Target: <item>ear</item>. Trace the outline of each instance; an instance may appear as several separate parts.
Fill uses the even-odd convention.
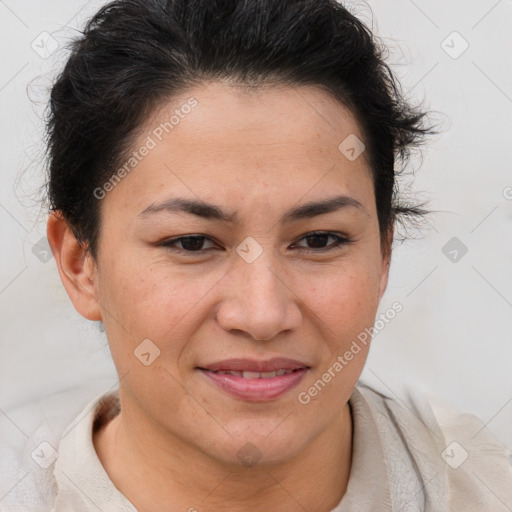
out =
[[[48,219],[47,228],[47,236],[49,244],[56,262],[61,280],[76,310],[84,317],[90,320],[101,320],[101,313],[97,298],[97,273],[96,264],[90,253],[77,240],[71,228],[60,212],[52,211]]]
[[[385,239],[381,245],[381,252],[382,258],[381,263],[381,273],[379,287],[379,303],[387,287],[388,282],[390,265],[391,261],[392,245],[394,233],[394,221],[390,227],[387,234]]]

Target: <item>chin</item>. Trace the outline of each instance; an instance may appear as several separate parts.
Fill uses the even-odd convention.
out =
[[[260,424],[261,429],[257,431],[254,425],[245,429],[240,428],[240,433],[224,439],[225,442],[215,443],[215,447],[221,448],[212,452],[212,443],[208,447],[208,454],[212,457],[221,461],[225,464],[242,467],[269,466],[285,463],[295,457],[307,446],[309,438],[314,436],[301,435],[299,430],[284,429],[279,433],[279,424],[282,419],[278,421],[267,422],[264,426]]]

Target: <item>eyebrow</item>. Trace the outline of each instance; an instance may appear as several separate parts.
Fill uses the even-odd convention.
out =
[[[202,218],[222,221],[230,223],[236,222],[237,218],[236,212],[230,212],[223,209],[217,205],[198,200],[193,200],[181,198],[172,198],[157,204],[153,203],[140,213],[139,216],[145,216],[152,214],[161,212],[178,213],[188,213]],[[335,197],[323,200],[311,202],[292,208],[285,212],[281,219],[282,223],[290,223],[296,221],[334,212],[347,207],[354,207],[366,212],[362,204],[357,200],[349,196],[341,195]]]

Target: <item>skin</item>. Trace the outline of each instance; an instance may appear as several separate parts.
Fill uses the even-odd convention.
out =
[[[103,321],[120,382],[121,413],[94,435],[95,449],[113,483],[140,511],[173,510],[220,511],[229,504],[229,511],[331,511],[344,495],[349,477],[352,453],[352,421],[348,400],[365,364],[369,344],[306,406],[298,401],[298,393],[307,389],[348,349],[359,333],[374,325],[377,308],[388,281],[390,243],[381,245],[372,179],[365,154],[350,162],[337,147],[350,133],[365,140],[351,111],[317,87],[277,86],[248,90],[216,82],[193,89],[162,104],[141,129],[133,150],[139,148],[155,128],[193,95],[199,103],[101,202],[101,228],[96,261],[79,246],[65,220],[56,211],[48,220],[48,237],[64,285],[77,311],[89,319]],[[299,359],[311,367],[299,386],[273,401],[252,403],[229,396],[203,376],[195,367],[234,357],[264,359],[278,356]],[[173,197],[200,199],[237,213],[237,222],[229,223],[182,213],[161,212],[145,216],[138,215],[150,205]],[[326,199],[342,194],[358,200],[360,207],[349,206],[330,213],[286,223],[280,219],[286,210],[308,202]],[[201,253],[180,254],[158,244],[170,238],[192,234],[207,236]],[[160,355],[147,367],[134,356],[134,350],[147,337],[160,349]],[[344,235],[353,242],[325,252],[315,250],[333,244],[333,238],[309,241],[304,236],[318,230]],[[249,264],[235,250],[247,236],[254,237],[264,252]],[[259,460],[251,467],[244,466],[236,453],[249,442],[257,448]]]

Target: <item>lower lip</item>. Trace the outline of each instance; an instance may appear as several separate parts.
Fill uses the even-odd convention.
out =
[[[199,369],[207,378],[223,390],[233,397],[247,401],[260,402],[268,401],[278,398],[299,384],[308,370],[304,368],[285,375],[268,378],[248,379],[234,375],[224,374],[219,374],[212,371]]]

